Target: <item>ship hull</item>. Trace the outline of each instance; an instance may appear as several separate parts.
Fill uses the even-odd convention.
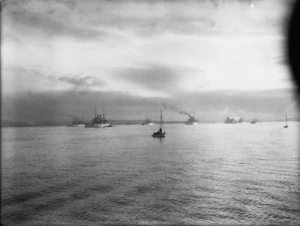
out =
[[[95,124],[94,127],[97,128],[103,128],[108,127],[111,125],[107,123],[104,124]]]
[[[99,128],[112,127],[112,125],[107,123],[103,124],[85,124],[85,128]]]
[[[194,122],[190,123],[188,122],[184,124],[189,125],[199,125],[199,123],[198,122]]]
[[[75,125],[70,125],[67,127],[85,127],[85,125],[83,124],[79,124]]]
[[[163,133],[154,133],[153,132],[152,137],[157,138],[164,138],[165,136],[165,132]]]

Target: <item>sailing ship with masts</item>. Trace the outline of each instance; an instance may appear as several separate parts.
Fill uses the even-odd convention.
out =
[[[105,110],[103,106],[103,114],[101,115],[102,114],[97,114],[97,109],[95,105],[95,116],[92,120],[91,123],[87,123],[85,124],[85,128],[99,128],[112,127],[112,124],[107,120],[105,114]]]
[[[164,138],[166,133],[163,128],[163,121],[162,114],[162,110],[161,110],[160,125],[160,127],[158,131],[153,133],[152,136],[152,137],[157,138]]]

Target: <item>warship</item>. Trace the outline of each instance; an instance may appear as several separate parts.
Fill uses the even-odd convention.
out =
[[[190,114],[186,112],[184,112],[185,114],[189,116],[189,118],[185,123],[185,125],[199,125],[199,121],[197,120],[196,120],[195,116],[193,116]]]
[[[103,115],[99,114],[97,114],[97,110],[95,105],[95,116],[91,121],[91,123],[87,123],[85,124],[85,128],[98,128],[113,127],[111,123],[106,119],[105,114],[104,107],[103,110]]]

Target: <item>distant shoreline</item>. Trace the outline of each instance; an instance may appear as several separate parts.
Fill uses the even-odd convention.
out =
[[[1,127],[3,128],[16,127],[54,127],[63,126],[67,126],[71,123],[61,122],[63,123],[55,122],[49,122],[33,123],[17,122],[6,120],[5,120],[1,122]],[[117,126],[118,125],[141,125],[143,121],[141,120],[111,120],[112,124]],[[186,121],[165,121],[164,124],[185,124]],[[267,120],[263,121],[260,121],[256,123],[276,122],[285,122],[285,120],[272,120],[268,121]],[[211,122],[208,121],[204,122],[200,122],[200,124],[224,124],[224,122]],[[294,118],[290,118],[292,119],[288,119],[288,121],[300,121],[300,119]],[[155,124],[159,124],[159,122],[154,121]],[[236,123],[239,124],[244,124],[242,123]],[[251,121],[247,122],[245,123],[251,123],[249,122]]]

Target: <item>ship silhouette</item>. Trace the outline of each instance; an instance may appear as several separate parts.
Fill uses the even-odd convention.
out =
[[[102,114],[97,114],[97,109],[95,105],[95,116],[92,120],[91,123],[87,123],[85,124],[85,128],[99,128],[112,127],[112,124],[107,120],[105,116],[105,111],[103,106],[103,114],[101,115]]]

